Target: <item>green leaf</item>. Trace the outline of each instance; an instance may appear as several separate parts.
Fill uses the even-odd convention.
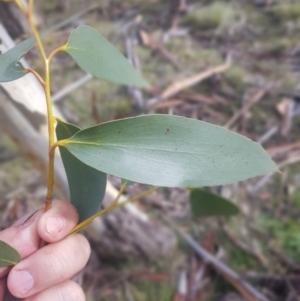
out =
[[[107,178],[106,174],[91,167],[83,163],[71,154],[67,149],[60,147],[60,151],[67,176],[70,190],[71,202],[76,208],[79,214],[79,221],[83,221],[98,211],[99,207],[103,200],[105,194]],[[69,138],[79,131],[81,129],[73,125],[59,120],[56,128],[56,132],[58,140]]]
[[[230,131],[224,128],[193,119],[188,119],[183,117],[167,115],[148,115],[108,122],[82,130],[60,144],[67,149],[82,162],[104,172],[136,182],[167,187],[197,187],[227,184],[272,172],[278,169],[275,164],[261,146],[245,137]]]
[[[137,86],[138,87],[145,87],[149,85],[147,83],[143,78],[133,67],[125,57],[107,40],[98,32],[89,26],[81,25],[71,33],[69,40],[66,46],[66,51],[76,62],[80,68],[94,76],[100,78],[120,84]]]
[[[0,267],[4,267],[17,264],[17,263],[21,261],[21,257],[17,250],[16,250],[4,241],[0,241]]]
[[[194,217],[199,217],[220,216],[229,216],[234,215],[239,213],[239,208],[234,204],[228,200],[219,195],[210,192],[206,190],[198,189],[193,189],[190,194],[190,200],[191,210]]]
[[[23,67],[19,61],[22,57],[25,54],[33,47],[35,43],[35,39],[34,38],[30,38],[30,39],[25,40],[13,48],[0,55],[0,82],[7,82],[15,80],[20,78],[26,75],[26,71]]]

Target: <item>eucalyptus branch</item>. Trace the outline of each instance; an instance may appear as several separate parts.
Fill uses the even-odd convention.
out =
[[[28,0],[28,6],[20,0],[4,0],[14,2],[27,18],[44,64],[44,77],[30,69],[26,69],[18,62],[34,45],[34,39],[30,38],[21,42],[13,48],[0,55],[0,82],[14,81],[30,73],[34,74],[44,87],[46,98],[49,140],[47,192],[45,200],[45,210],[51,209],[54,181],[54,166],[55,150],[58,145],[68,180],[71,202],[79,212],[80,222],[70,233],[74,233],[91,222],[94,218],[102,215],[129,202],[133,202],[155,191],[158,187],[153,188],[121,203],[119,199],[126,186],[123,186],[113,203],[107,208],[96,213],[104,197],[108,174],[139,183],[163,187],[197,187],[223,185],[267,174],[278,170],[276,165],[260,145],[223,127],[216,126],[199,120],[171,115],[155,114],[106,122],[83,129],[58,119],[56,127],[52,109],[51,92],[50,63],[57,52],[64,51],[73,59],[82,70],[97,78],[137,88],[150,87],[143,77],[107,39],[90,26],[82,25],[72,31],[66,44],[53,50],[48,57],[33,18],[33,10],[34,0]],[[225,201],[212,198],[214,201],[200,203],[213,205],[213,209],[205,207],[206,212],[233,214],[238,210]],[[21,256],[11,247],[0,242],[0,264],[3,247],[6,251],[4,259],[11,264],[21,260]],[[203,79],[203,74],[198,74],[184,82],[186,86]],[[172,94],[178,93],[181,88],[176,83],[170,87]],[[203,215],[203,210],[198,205],[193,208],[194,214]],[[191,198],[197,199],[199,192],[191,190]],[[223,71],[231,65],[229,61],[220,67]],[[210,70],[206,78],[221,70]],[[58,139],[55,143],[55,132]],[[215,206],[221,202],[222,206]]]
[[[34,0],[30,0],[28,6],[27,13],[25,14],[28,20],[30,27],[35,38],[37,43],[38,48],[40,52],[44,63],[45,75],[45,81],[34,71],[30,69],[27,71],[33,73],[38,79],[44,87],[46,99],[48,120],[49,152],[48,174],[47,185],[47,192],[45,200],[45,211],[49,210],[51,207],[53,193],[54,177],[54,152],[51,151],[51,148],[55,141],[55,136],[54,121],[52,109],[51,94],[50,89],[51,85],[50,76],[50,59],[46,55],[45,49],[42,42],[39,34],[33,19],[33,8]],[[19,0],[15,0],[19,8],[21,4],[20,4]]]

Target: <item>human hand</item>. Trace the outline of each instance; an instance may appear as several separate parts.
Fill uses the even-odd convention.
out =
[[[68,202],[54,201],[51,209],[44,214],[42,209],[26,221],[27,217],[22,218],[11,227],[0,232],[0,239],[6,242],[16,249],[20,254],[23,260],[12,268],[0,268],[0,301],[4,301],[5,290],[7,286],[12,295],[25,301],[58,301],[62,300],[83,301],[85,297],[81,287],[70,279],[86,265],[90,254],[90,247],[88,242],[85,237],[79,234],[73,234],[63,239],[68,233],[78,222],[78,214],[72,205]],[[49,244],[39,250],[39,246],[40,238]]]

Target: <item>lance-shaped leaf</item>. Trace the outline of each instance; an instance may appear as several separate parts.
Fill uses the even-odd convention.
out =
[[[86,25],[82,25],[75,29],[71,34],[65,50],[76,62],[80,68],[94,76],[100,78],[120,84],[137,86],[138,87],[144,87],[148,85],[141,75],[137,72],[124,56],[107,40],[98,32],[94,29]]]
[[[17,250],[16,250],[4,241],[0,241],[0,267],[4,267],[17,264],[21,259],[21,257]]]
[[[63,146],[84,163],[104,172],[136,182],[169,187],[196,187],[226,184],[269,173],[278,169],[275,164],[261,146],[245,137],[218,126],[212,125],[198,120],[168,115],[148,115],[108,122],[82,130],[69,139],[62,141],[59,145]]]
[[[25,40],[13,48],[0,55],[0,82],[7,82],[15,80],[20,78],[26,75],[26,71],[22,65],[19,61],[22,57],[25,54],[33,47],[35,43],[35,39],[34,38],[30,38],[30,39]]]
[[[234,204],[228,200],[219,195],[210,192],[206,190],[198,189],[193,189],[190,194],[190,200],[191,210],[194,217],[199,217],[222,216],[229,216],[234,215],[239,213],[239,208]]]
[[[80,221],[83,221],[98,211],[100,205],[104,197],[107,179],[106,174],[91,167],[83,163],[71,154],[67,149],[60,147],[60,151],[67,176],[69,185],[71,201],[78,211]],[[56,132],[58,140],[70,138],[81,129],[73,125],[59,120],[56,128]]]

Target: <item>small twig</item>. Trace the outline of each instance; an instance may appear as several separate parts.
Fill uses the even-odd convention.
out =
[[[255,104],[272,88],[274,84],[272,83],[270,84],[269,84],[260,90],[248,101],[246,105],[241,108],[238,112],[237,111],[224,126],[226,128],[230,128],[238,118],[245,114],[251,107]]]
[[[129,203],[135,202],[159,189],[159,187],[154,187],[138,195],[128,199],[126,201],[120,202],[119,201],[120,196],[122,195],[122,191],[119,192],[116,198],[111,205],[104,209],[97,212],[93,215],[87,219],[83,221],[74,227],[68,234],[68,236],[78,231],[84,227],[92,222],[95,218],[103,215],[113,210],[123,206]]]
[[[284,267],[288,267],[289,269],[293,271],[298,272],[300,271],[300,265],[295,262],[291,259],[285,256],[281,249],[276,248],[273,244],[268,244],[267,248],[269,252],[276,256],[283,265]],[[250,225],[249,228],[254,234],[259,236],[261,239],[262,240],[267,241],[265,240],[270,240],[270,238],[268,234],[262,231],[260,230],[262,229],[254,228],[254,227]]]
[[[177,292],[174,297],[172,301],[185,301],[187,296],[188,290],[187,275],[186,271],[181,271],[177,286]]]
[[[160,102],[169,98],[175,95],[181,91],[194,85],[216,74],[221,73],[227,70],[231,65],[231,59],[230,55],[229,55],[224,64],[209,69],[196,75],[190,77],[184,80],[175,82],[170,85],[167,89],[165,89],[159,97],[154,99],[153,100],[148,102],[148,107],[152,107],[155,103]]]
[[[277,165],[279,170],[288,166],[288,165],[295,164],[299,162],[300,162],[300,153],[299,151],[289,155],[289,157],[285,160],[278,164]],[[257,193],[265,184],[269,182],[269,180],[273,177],[275,173],[271,173],[273,174],[269,174],[260,179],[254,186],[249,189],[250,193]]]
[[[241,279],[241,276],[239,275],[222,262],[217,259],[208,252],[203,248],[189,235],[181,230],[171,221],[167,217],[163,216],[161,218],[171,225],[171,226],[194,251],[197,255],[201,257],[207,264],[209,264],[220,274],[232,285],[237,289],[246,300],[251,301],[271,301],[263,295],[251,285],[247,282]]]
[[[112,206],[114,207],[117,206],[118,202],[119,204],[120,197],[121,197],[123,193],[126,188],[126,186],[127,185],[123,184],[120,189],[118,194],[115,199],[111,205]]]
[[[136,30],[133,30],[126,38],[126,54],[127,58],[131,63],[134,67],[136,69],[140,72],[140,62],[135,50],[135,46],[137,38],[136,37]],[[135,103],[136,108],[138,109],[138,113],[140,113],[144,111],[145,106],[145,102],[142,90],[138,88],[134,87],[127,87],[128,94],[131,96]]]
[[[219,66],[211,68],[205,71],[193,76],[186,79],[182,81],[178,81],[172,84],[161,94],[160,99],[163,100],[168,98],[187,88],[195,85],[207,78],[208,78],[216,74],[221,73],[227,70],[231,65],[231,59],[229,55],[225,63]]]
[[[290,152],[291,151],[296,149],[300,149],[300,143],[299,141],[294,143],[288,144],[287,144],[279,146],[272,147],[265,150],[273,157],[274,157],[281,154]]]
[[[167,61],[169,61],[178,71],[181,67],[175,57],[160,43],[149,33],[143,30],[140,30],[139,34],[141,38],[143,45],[150,48],[151,50],[159,52],[163,58],[164,57]]]
[[[54,32],[58,30],[63,27],[64,27],[73,22],[79,19],[85,14],[86,14],[92,10],[95,9],[101,5],[100,3],[94,3],[87,7],[82,9],[77,13],[67,18],[61,22],[58,23],[42,32],[40,33],[43,35],[50,33],[50,32]]]
[[[45,89],[45,82],[38,72],[37,72],[34,70],[30,68],[27,68],[26,71],[26,73],[32,73],[38,80],[44,89]]]
[[[271,128],[258,139],[257,141],[259,144],[263,144],[269,140],[271,138],[277,133],[278,133],[279,129],[279,126],[274,126]]]
[[[213,97],[206,96],[191,90],[181,92],[178,96],[180,98],[187,99],[194,102],[197,102],[209,105],[224,104],[226,105],[226,103],[223,99],[223,101],[216,99]]]
[[[222,228],[224,231],[224,232],[229,240],[237,247],[247,254],[249,255],[259,262],[263,267],[267,267],[268,265],[268,261],[265,256],[261,253],[250,247],[248,245],[241,241],[236,238],[224,224]]]
[[[134,298],[129,286],[125,281],[124,285],[125,289],[125,297],[127,301],[134,301]]]
[[[295,272],[299,272],[300,270],[300,265],[295,262],[289,258],[284,255],[281,251],[273,247],[270,247],[268,248],[271,253],[276,256],[283,265],[287,267],[291,270]]]
[[[86,74],[78,80],[68,85],[64,88],[55,94],[52,98],[53,103],[61,101],[63,98],[81,86],[93,78],[93,76],[89,74]]]
[[[157,103],[150,108],[150,109],[154,109],[156,110],[160,109],[164,109],[172,107],[182,106],[184,103],[184,101],[180,99],[170,99],[172,100],[168,100],[161,102]]]

